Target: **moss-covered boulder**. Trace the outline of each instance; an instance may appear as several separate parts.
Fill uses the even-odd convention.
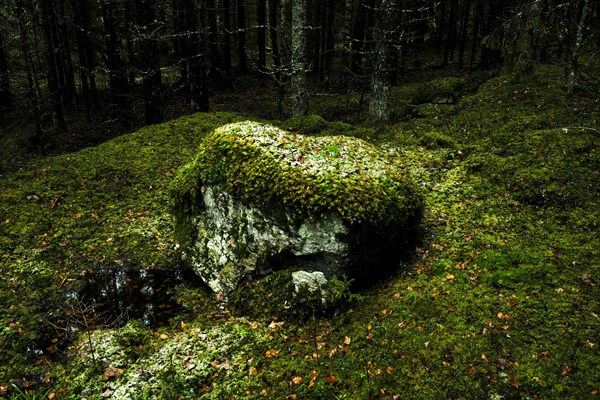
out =
[[[223,126],[209,135],[201,146],[195,160],[181,169],[171,185],[176,221],[176,238],[182,250],[183,257],[213,290],[229,294],[243,280],[284,268],[296,268],[321,271],[328,277],[345,275],[363,280],[387,273],[396,266],[412,238],[421,216],[422,202],[417,189],[388,158],[382,151],[362,140],[343,136],[311,137],[290,133],[274,127],[252,122],[243,122]]]
[[[464,88],[464,80],[461,78],[452,77],[448,78],[438,79],[426,83],[418,87],[411,102],[416,105],[429,103],[440,104],[453,104],[457,102],[463,94]]]

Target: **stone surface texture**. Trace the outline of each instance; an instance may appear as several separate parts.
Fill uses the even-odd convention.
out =
[[[421,202],[416,189],[376,148],[358,139],[346,137],[314,137],[291,134],[276,128],[251,122],[227,125],[217,130],[206,141],[194,162],[182,168],[172,185],[176,223],[176,233],[184,259],[215,292],[229,293],[245,280],[285,268],[303,270],[295,279],[295,285],[307,285],[309,291],[326,282],[326,276],[361,279],[388,272],[398,265],[400,256],[420,217]],[[307,271],[319,271],[316,276]]]

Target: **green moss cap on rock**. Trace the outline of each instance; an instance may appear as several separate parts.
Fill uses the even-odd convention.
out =
[[[338,213],[345,221],[378,224],[402,224],[418,220],[422,207],[422,201],[417,189],[388,158],[385,154],[372,145],[362,140],[344,136],[309,137],[290,133],[272,126],[247,121],[226,125],[219,128],[209,135],[201,146],[194,162],[181,170],[172,186],[172,193],[180,205],[197,201],[199,184],[221,185],[231,194],[252,205],[280,208],[294,208],[313,217],[332,212]]]

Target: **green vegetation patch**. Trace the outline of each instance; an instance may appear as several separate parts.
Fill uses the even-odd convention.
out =
[[[293,134],[271,126],[252,122],[244,122],[224,126],[214,131],[202,145],[194,163],[183,168],[171,186],[171,191],[178,204],[186,209],[197,203],[199,181],[211,185],[221,185],[232,194],[252,204],[279,208],[292,207],[310,215],[318,216],[332,211],[338,213],[344,219],[351,222],[366,222],[379,225],[411,223],[418,220],[422,207],[422,202],[416,187],[388,157],[374,146],[362,140],[343,136],[310,137]]]
[[[435,103],[442,104],[451,104],[456,103],[463,93],[464,89],[464,80],[461,78],[451,77],[449,78],[437,79],[426,83],[417,88],[416,92],[412,100],[413,104]]]

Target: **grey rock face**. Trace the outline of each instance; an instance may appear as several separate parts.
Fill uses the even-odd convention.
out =
[[[266,274],[275,268],[286,267],[303,267],[323,271],[331,275],[341,274],[349,259],[349,228],[340,218],[333,215],[318,220],[302,219],[290,212],[271,216],[268,211],[245,205],[216,186],[205,186],[201,188],[204,209],[195,219],[195,234],[196,238],[188,249],[183,249],[184,257],[200,277],[216,292],[226,293],[234,289],[241,280],[248,276]]]

